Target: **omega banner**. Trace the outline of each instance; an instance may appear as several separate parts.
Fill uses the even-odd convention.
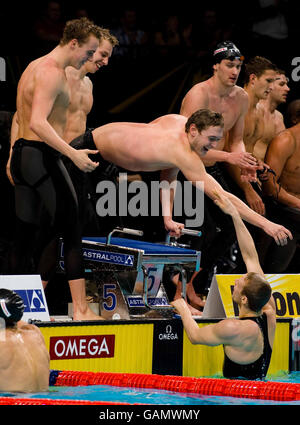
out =
[[[115,339],[115,335],[82,335],[78,336],[70,336],[50,337],[50,347],[49,351],[51,360],[59,360],[77,358],[77,359],[94,358],[103,358],[114,357]]]
[[[276,312],[277,318],[290,317],[300,317],[300,274],[265,274],[266,278],[271,285],[276,306]],[[218,318],[238,316],[238,307],[232,300],[232,292],[234,287],[235,279],[241,277],[241,275],[214,275],[203,313],[203,318]]]

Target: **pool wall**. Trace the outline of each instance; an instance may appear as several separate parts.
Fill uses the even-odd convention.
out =
[[[222,376],[223,350],[221,346],[215,347],[208,347],[200,345],[192,345],[187,338],[180,319],[146,319],[148,320],[88,322],[46,322],[38,324],[43,335],[50,354],[50,369],[81,371],[102,372],[135,373],[204,377]],[[277,319],[277,326],[273,351],[269,372],[270,376],[287,373],[293,369],[292,319]],[[197,321],[199,326],[204,326],[210,323],[215,323],[219,319],[201,319]]]

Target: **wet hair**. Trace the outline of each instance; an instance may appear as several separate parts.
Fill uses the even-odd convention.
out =
[[[276,65],[266,58],[259,56],[255,56],[254,58],[250,59],[251,60],[247,63],[245,65],[244,84],[248,84],[250,80],[250,75],[252,74],[256,75],[257,78],[261,77],[264,73],[265,71],[269,70],[278,71],[278,69]]]
[[[24,310],[24,303],[22,298],[15,292],[9,289],[1,288],[0,291],[0,317],[5,320],[6,327],[12,327],[22,318]]]
[[[250,272],[246,276],[246,282],[242,291],[241,290],[241,294],[246,296],[248,301],[248,305],[249,309],[255,312],[259,312],[262,308],[269,300],[271,296],[272,292],[271,286],[268,282],[264,277],[257,273]]]
[[[60,41],[60,45],[63,46],[69,43],[71,40],[76,39],[80,45],[86,43],[90,36],[94,35],[97,39],[101,40],[102,35],[101,34],[101,28],[93,23],[92,21],[85,17],[68,21],[67,22],[64,28],[63,35]]]
[[[203,130],[204,130],[210,127],[224,127],[224,120],[222,114],[212,111],[208,109],[199,109],[190,116],[187,121],[185,125],[185,130],[187,134],[189,130],[191,125],[191,124],[195,124],[196,127],[200,134]]]

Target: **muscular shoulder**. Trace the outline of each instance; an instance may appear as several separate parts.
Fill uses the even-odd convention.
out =
[[[216,332],[220,334],[220,335],[224,341],[224,343],[228,343],[233,341],[237,338],[238,338],[241,332],[241,323],[239,320],[231,318],[220,321],[216,325]]]
[[[64,70],[57,66],[57,63],[52,58],[46,57],[41,61],[40,61],[35,69],[35,73],[36,77],[38,80],[48,82],[48,84],[52,84],[50,83],[55,82],[58,83],[56,84],[65,83],[66,79],[66,75]]]
[[[288,152],[293,153],[295,149],[295,141],[290,129],[288,129],[283,131],[279,134],[271,141],[270,146],[270,150],[274,151],[275,150],[279,152],[283,150]]]
[[[244,108],[248,108],[248,95],[246,91],[241,87],[239,86],[235,86],[234,89],[234,93],[236,97],[240,103],[241,107]]]
[[[88,76],[85,76],[83,80],[85,87],[90,91],[92,91],[93,87],[93,84],[91,80]]]
[[[209,104],[209,91],[206,81],[194,85],[187,93],[184,98],[182,104],[180,113],[186,116],[190,116],[192,113],[201,108],[207,108]]]
[[[21,321],[19,322],[18,323],[18,331],[25,334],[40,338],[42,334],[38,327],[32,324],[29,324],[25,322]]]

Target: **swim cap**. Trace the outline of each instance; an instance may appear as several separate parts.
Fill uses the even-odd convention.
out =
[[[235,44],[230,41],[225,41],[218,44],[213,54],[214,58],[214,63],[219,63],[224,59],[234,60],[237,59],[241,61],[245,60],[244,59],[244,56],[242,56],[239,50],[235,45]]]
[[[24,303],[22,298],[15,292],[7,289],[1,288],[0,291],[0,317],[4,319],[6,323],[11,325],[16,323],[22,318],[24,309]]]

